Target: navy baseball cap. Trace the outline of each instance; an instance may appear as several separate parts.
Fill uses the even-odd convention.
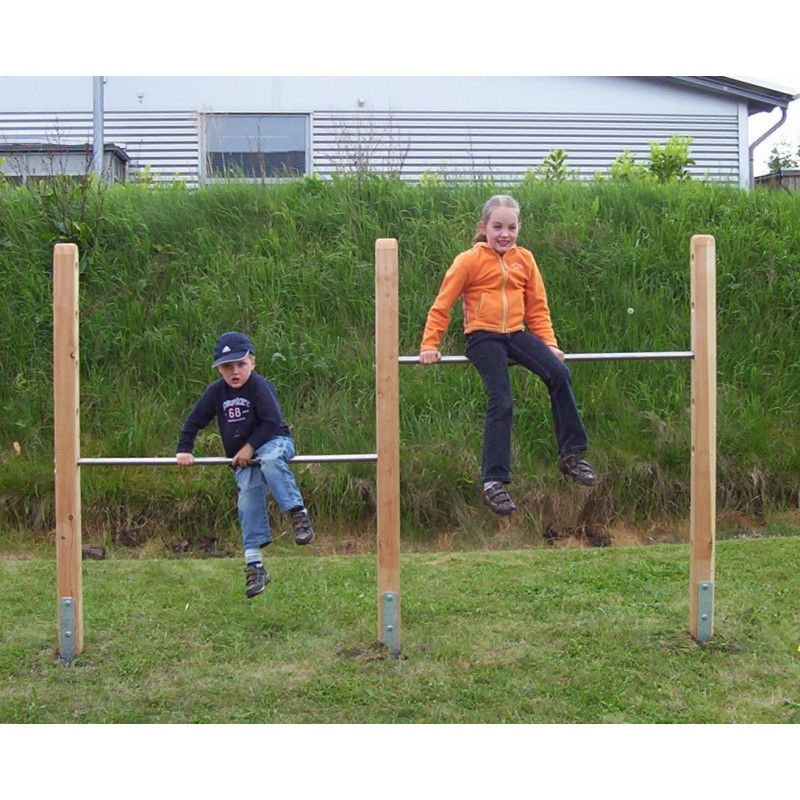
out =
[[[250,353],[255,354],[254,347],[250,338],[239,332],[231,331],[222,334],[215,343],[213,367],[230,362],[243,360]]]

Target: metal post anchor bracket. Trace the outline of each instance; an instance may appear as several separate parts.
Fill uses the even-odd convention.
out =
[[[60,659],[64,661],[72,661],[76,656],[75,627],[76,629],[76,605],[74,599],[70,597],[62,597],[60,600],[60,624],[59,651]]]
[[[696,611],[697,615],[696,626],[697,633],[696,638],[698,642],[705,642],[710,640],[712,636],[713,606],[713,583],[710,581],[703,581],[698,584]]]
[[[387,592],[382,595],[382,641],[389,649],[393,657],[399,656],[399,624],[398,597],[397,593],[391,592]]]

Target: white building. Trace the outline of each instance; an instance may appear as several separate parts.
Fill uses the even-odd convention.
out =
[[[154,180],[182,180],[193,185],[228,174],[259,178],[288,173],[326,175],[358,168],[395,172],[405,179],[418,180],[427,172],[467,179],[492,176],[501,181],[517,181],[555,149],[567,151],[567,167],[587,179],[606,171],[627,148],[639,162],[647,159],[652,141],[664,142],[673,134],[692,137],[693,176],[750,186],[752,157],[748,143],[748,122],[751,115],[785,108],[796,97],[776,88],[720,77],[106,77],[103,92],[104,141],[127,152],[129,175],[147,170]],[[68,145],[91,143],[93,133],[93,79],[89,77],[0,77],[0,158],[5,145],[35,144]]]

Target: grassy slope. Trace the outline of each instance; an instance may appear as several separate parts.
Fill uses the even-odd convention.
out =
[[[392,661],[376,645],[375,563],[370,557],[287,557],[270,561],[274,581],[263,597],[245,600],[240,560],[127,560],[85,563],[85,650],[72,665],[60,665],[55,655],[56,619],[53,561],[36,558],[0,560],[3,602],[0,606],[0,722],[569,722],[800,723],[800,620],[794,599],[800,591],[800,560],[796,538],[721,542],[718,547],[715,638],[703,648],[693,643],[687,633],[687,549],[683,545],[606,549],[403,556],[402,618],[403,658]]]
[[[90,202],[82,213],[82,446],[84,455],[171,455],[182,418],[212,374],[207,368],[209,347],[222,328],[245,327],[259,344],[258,367],[275,381],[301,452],[369,452],[374,448],[373,373],[373,266],[375,237],[396,236],[401,248],[401,352],[414,352],[428,307],[452,255],[468,245],[476,215],[493,186],[410,185],[362,175],[328,182],[309,180],[273,186],[220,186],[197,192],[122,187]],[[718,237],[719,495],[721,518],[797,508],[798,434],[800,427],[800,198],[782,193],[752,192],[714,186],[628,187],[602,182],[585,185],[534,185],[514,187],[524,212],[520,243],[534,251],[545,276],[557,331],[564,349],[574,352],[689,349],[688,242],[700,231]],[[603,484],[575,514],[559,511],[575,504],[556,472],[549,409],[540,384],[516,370],[515,491],[530,513],[523,534],[540,536],[548,524],[646,525],[654,518],[684,520],[688,507],[689,437],[687,363],[575,364],[575,387]],[[50,264],[53,240],[66,211],[24,192],[0,192],[0,321],[17,343],[0,354],[4,382],[0,383],[0,526],[43,531],[52,528],[50,312]],[[432,531],[489,530],[475,488],[484,400],[479,380],[470,369],[408,367],[402,372],[403,518],[407,534],[426,540]],[[180,475],[164,470],[84,471],[85,529],[118,541],[134,541],[177,531],[213,535],[236,544],[229,476],[223,470]],[[374,471],[370,465],[306,469],[301,481],[322,531],[369,528],[373,517]],[[460,312],[455,310],[446,348],[461,353]],[[203,434],[198,451],[218,454],[217,436]],[[23,457],[12,456],[12,442],[20,442]]]

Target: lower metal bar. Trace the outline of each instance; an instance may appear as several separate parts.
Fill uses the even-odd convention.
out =
[[[632,352],[610,353],[587,353],[565,354],[565,361],[578,361],[583,362],[621,360],[656,360],[679,359],[693,359],[694,353],[690,351],[672,351],[668,352]],[[455,356],[443,356],[438,363],[468,363],[467,356],[457,355]],[[419,355],[398,357],[399,363],[419,363]]]
[[[141,458],[78,458],[77,462],[79,466],[148,466],[177,465],[177,459],[173,457],[145,457]],[[330,455],[297,455],[290,460],[296,463],[328,463],[351,462],[366,462],[377,461],[377,454],[334,454]],[[194,459],[193,465],[230,465],[232,459],[224,457],[199,457]]]

